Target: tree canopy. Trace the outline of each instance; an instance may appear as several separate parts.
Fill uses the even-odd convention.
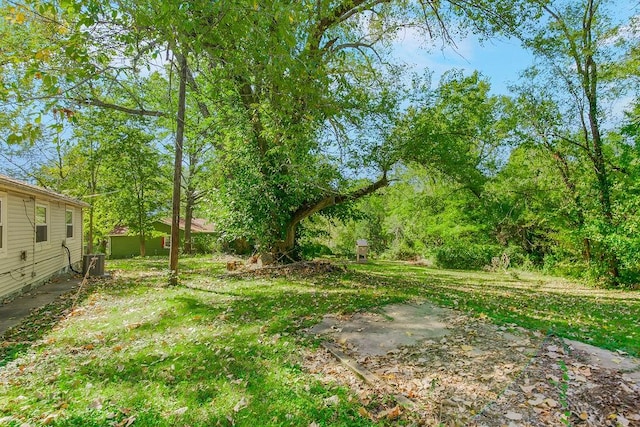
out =
[[[314,226],[309,218],[321,214],[331,221],[352,218],[360,199],[379,192],[392,199],[402,189],[416,193],[376,218],[378,229],[387,224],[397,234],[383,240],[420,248],[425,253],[437,251],[456,235],[488,247],[515,247],[537,264],[556,258],[589,264],[598,275],[619,283],[639,268],[635,259],[626,255],[636,240],[626,231],[633,209],[622,193],[633,179],[638,111],[630,112],[625,126],[609,123],[606,102],[632,94],[629,83],[637,80],[637,19],[620,26],[613,23],[611,5],[604,1],[473,0],[468,2],[412,0],[229,1],[221,2],[33,0],[3,3],[0,124],[6,131],[6,146],[48,143],[52,132],[73,146],[56,150],[58,162],[39,169],[40,182],[84,195],[79,183],[96,182],[96,159],[139,173],[156,194],[152,205],[142,203],[147,219],[169,208],[170,193],[161,183],[174,181],[174,216],[206,215],[215,221],[225,240],[245,239],[285,260],[299,256],[297,240]],[[429,78],[413,86],[402,65],[392,61],[393,40],[405,28],[417,29],[432,43],[447,43],[472,31],[484,39],[501,34],[516,38],[540,60],[524,72],[511,97],[492,95],[486,76],[451,70],[433,88]],[[83,155],[88,159],[84,177],[63,183],[50,177],[78,163]],[[140,194],[130,176],[118,183],[128,195]],[[401,223],[423,217],[426,202],[425,237],[417,227]],[[175,152],[174,178],[163,159]],[[143,237],[147,227],[140,221],[127,221]],[[97,132],[95,126],[111,121],[113,129]],[[103,170],[104,180],[125,178]],[[118,150],[115,157],[107,155],[104,150]]]

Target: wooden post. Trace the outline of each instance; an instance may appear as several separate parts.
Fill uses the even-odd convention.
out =
[[[169,264],[170,274],[169,284],[173,286],[178,285],[178,265],[180,241],[179,236],[180,200],[182,169],[182,156],[184,136],[186,101],[186,90],[187,66],[186,55],[179,55],[179,71],[180,75],[178,107],[177,116],[174,166],[172,208],[171,241],[170,252],[170,260]]]

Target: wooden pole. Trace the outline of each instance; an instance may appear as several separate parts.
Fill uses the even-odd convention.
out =
[[[176,133],[173,186],[172,207],[171,241],[170,250],[170,277],[169,284],[173,286],[178,285],[178,265],[180,241],[179,236],[180,204],[180,200],[182,169],[182,155],[184,138],[186,99],[186,90],[187,70],[186,55],[179,55],[179,71],[180,75]]]

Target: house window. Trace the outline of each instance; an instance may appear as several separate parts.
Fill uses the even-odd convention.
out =
[[[163,237],[163,248],[166,249],[170,249],[171,245],[171,236],[169,235]]]
[[[36,205],[36,243],[48,242],[48,206],[42,205]]]
[[[6,194],[0,192],[0,255],[5,254],[6,252],[6,228],[7,206],[7,199]]]
[[[66,232],[66,236],[69,240],[73,238],[74,231],[73,226],[73,211],[71,210],[66,210],[65,212]]]

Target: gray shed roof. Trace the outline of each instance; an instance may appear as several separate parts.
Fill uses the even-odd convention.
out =
[[[12,190],[31,195],[41,196],[62,201],[66,203],[80,207],[91,207],[88,203],[76,199],[66,195],[62,194],[15,179],[5,175],[0,174],[0,190]]]

